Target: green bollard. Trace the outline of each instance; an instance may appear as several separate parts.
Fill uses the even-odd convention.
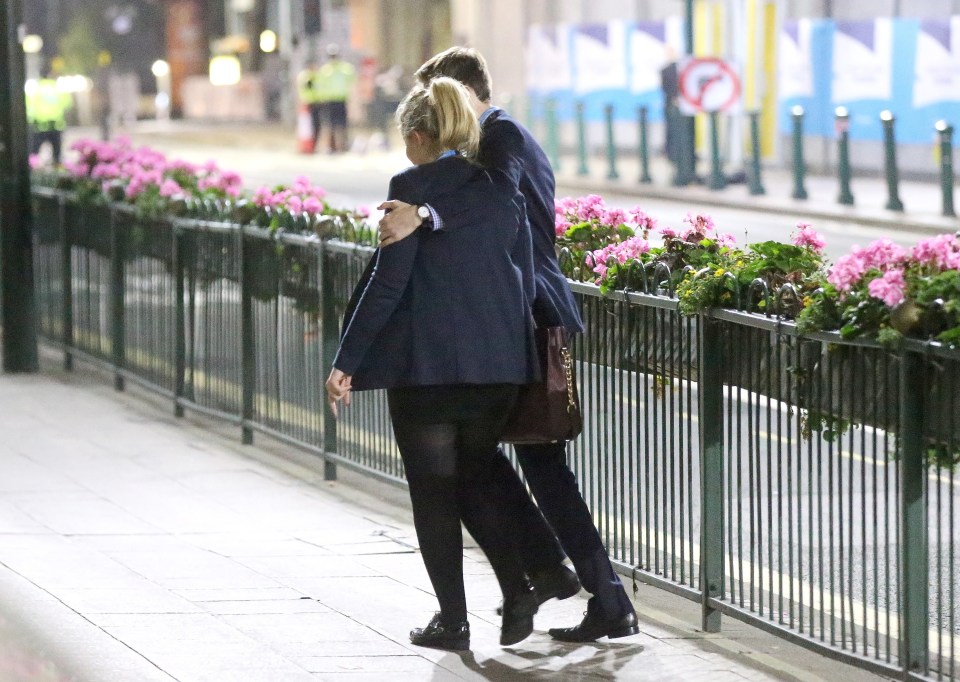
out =
[[[638,123],[639,127],[638,136],[639,144],[638,148],[640,168],[640,173],[639,182],[645,184],[651,183],[652,179],[649,172],[649,154],[647,132],[647,123],[648,109],[645,105],[638,108]]]
[[[722,171],[719,144],[719,112],[714,111],[709,113],[710,129],[711,163],[711,171],[708,186],[710,190],[718,190],[723,189],[726,185],[726,179]]]
[[[762,184],[761,177],[761,157],[759,123],[759,112],[753,111],[749,115],[751,142],[751,170],[749,180],[749,193],[752,195],[761,195],[765,194],[765,189]]]
[[[894,128],[895,118],[892,112],[885,109],[880,115],[883,128],[885,153],[885,171],[888,190],[888,200],[885,209],[896,211],[904,211],[904,206],[898,195],[898,171],[896,161],[896,154]]]
[[[686,186],[696,181],[695,163],[695,132],[694,117],[681,115],[677,108],[671,108],[669,113],[675,126],[677,149],[676,171],[672,184],[676,186]]]
[[[560,170],[557,113],[557,106],[556,101],[552,98],[547,98],[545,106],[546,122],[547,128],[546,135],[547,147],[546,151],[552,167],[555,172]]]
[[[578,167],[577,174],[581,176],[586,176],[590,172],[587,164],[586,143],[585,118],[585,103],[582,101],[577,101],[576,106],[578,145]]]
[[[793,128],[793,155],[794,177],[794,186],[792,198],[797,199],[808,199],[808,194],[804,186],[805,176],[805,166],[803,148],[803,124],[804,110],[802,106],[797,105],[792,108],[791,113]]]
[[[841,106],[835,109],[835,129],[837,134],[838,154],[838,173],[840,188],[838,203],[845,205],[854,205],[854,199],[850,187],[851,171],[849,157],[849,114],[846,108]]]
[[[957,216],[954,209],[953,192],[954,179],[953,162],[953,145],[952,140],[953,128],[946,120],[939,120],[935,126],[938,134],[939,140],[941,175],[941,187],[943,196],[942,205],[942,215],[948,217]]]
[[[607,178],[613,180],[618,179],[619,175],[616,168],[616,151],[614,141],[614,122],[613,120],[614,108],[612,104],[608,104],[604,106],[604,115],[605,115],[608,169]]]

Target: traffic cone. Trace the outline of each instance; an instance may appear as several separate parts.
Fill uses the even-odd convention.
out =
[[[313,154],[315,151],[315,142],[313,138],[312,122],[308,105],[302,103],[298,105],[297,124],[296,128],[298,143],[298,151],[303,154]]]

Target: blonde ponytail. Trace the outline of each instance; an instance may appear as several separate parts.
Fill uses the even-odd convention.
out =
[[[468,156],[476,156],[480,134],[479,125],[470,104],[468,92],[462,84],[450,78],[438,77],[427,86],[416,86],[404,99],[398,108],[396,116],[401,134],[405,137],[416,130],[435,143],[435,150],[437,154],[446,149],[456,150]]]

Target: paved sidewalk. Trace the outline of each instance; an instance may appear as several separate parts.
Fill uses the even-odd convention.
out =
[[[626,639],[572,646],[550,640],[546,628],[578,622],[587,601],[581,596],[545,605],[536,619],[536,633],[516,647],[500,648],[495,610],[499,595],[491,570],[475,546],[466,550],[468,602],[471,608],[472,651],[459,654],[414,647],[407,640],[409,628],[426,624],[436,606],[417,548],[405,491],[342,470],[340,482],[323,482],[317,459],[260,438],[255,446],[240,446],[237,427],[199,417],[173,418],[169,402],[133,387],[126,393],[114,392],[107,376],[81,364],[72,374],[59,369],[59,357],[44,349],[41,374],[0,376],[0,667],[0,682],[71,680],[78,682],[241,682],[460,680],[844,680],[852,682],[882,679],[826,659],[727,618],[720,636],[700,633],[695,604],[640,584],[637,601],[642,633]]]

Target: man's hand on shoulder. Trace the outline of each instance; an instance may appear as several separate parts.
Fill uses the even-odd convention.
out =
[[[395,200],[388,200],[379,205],[377,209],[387,211],[378,223],[379,236],[379,246],[384,247],[408,237],[422,224],[423,220],[417,213],[418,206]]]

